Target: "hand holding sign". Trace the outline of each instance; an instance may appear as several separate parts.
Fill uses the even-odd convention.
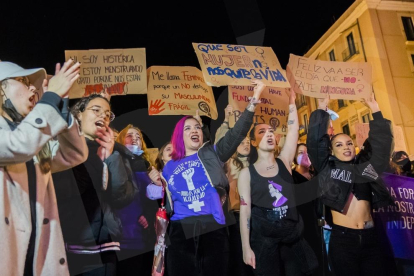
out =
[[[197,108],[196,113],[195,117],[194,115],[193,117],[199,122],[202,127],[203,125],[202,120],[199,114],[199,110]]]
[[[233,113],[233,109],[232,105],[229,104],[229,106],[228,104],[224,111],[225,113],[225,117],[224,121],[227,122],[229,121],[229,116]]]
[[[321,109],[326,111],[327,109],[328,103],[329,105],[329,101],[330,99],[328,94],[326,97],[321,99],[322,98],[318,98],[318,109]]]
[[[165,108],[161,109],[161,108],[165,103],[166,102],[161,102],[161,100],[157,100],[153,103],[152,99],[150,104],[149,111],[149,115],[154,115],[159,113],[166,109]]]
[[[293,89],[287,89],[286,88],[286,93],[289,90],[289,105],[291,104],[295,104],[296,96],[296,94]]]
[[[372,112],[373,113],[380,111],[380,109],[378,103],[376,102],[374,93],[371,93],[370,97],[367,98],[363,100],[364,103],[368,105]]]

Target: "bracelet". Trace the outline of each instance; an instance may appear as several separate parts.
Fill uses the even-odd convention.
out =
[[[250,110],[253,106],[253,108],[257,107],[255,106],[260,103],[260,100],[256,100],[253,96],[250,100],[250,101],[246,108],[247,109],[250,111],[252,110]]]
[[[229,122],[227,121],[223,121],[223,124],[225,124],[229,125]]]

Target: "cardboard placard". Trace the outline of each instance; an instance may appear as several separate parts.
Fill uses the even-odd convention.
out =
[[[393,125],[394,147],[394,151],[403,151],[407,152],[407,150],[403,133],[402,127],[400,126]],[[364,141],[368,138],[369,130],[369,124],[367,123],[356,123],[355,125],[357,146],[361,147],[363,145]]]
[[[254,123],[264,123],[273,127],[278,134],[287,134],[287,120],[289,112],[289,97],[285,88],[280,88],[266,87],[260,96],[261,103],[256,106],[254,118]],[[228,86],[228,103],[233,106],[233,116],[230,116],[229,121],[230,127],[233,127],[235,123],[245,109],[249,102],[249,98],[253,95],[254,86]]]
[[[148,69],[148,109],[149,115],[195,115],[197,109],[201,111],[199,115],[207,116],[215,120],[218,116],[214,95],[211,87],[205,83],[202,73],[198,68],[194,67],[164,66],[153,66]]]
[[[260,80],[268,86],[275,87],[291,87],[286,77],[285,72],[281,67],[276,56],[271,47],[233,45],[227,44],[215,44],[193,43],[194,48],[207,84],[211,86],[244,85],[251,85],[251,80],[256,79]]]
[[[337,99],[358,100],[369,97],[372,92],[372,68],[369,63],[361,62],[339,62],[315,60],[291,54],[287,68],[287,77],[292,87],[296,93],[316,98],[325,98],[328,93],[331,99]]]
[[[363,144],[368,137],[370,128],[369,127],[369,123],[355,123],[356,142],[358,147],[360,148],[364,145]]]
[[[79,98],[88,96],[92,94],[100,94],[106,89],[109,95],[147,94],[146,85],[146,61],[145,48],[132,48],[128,49],[72,50],[65,51],[65,56],[66,60],[71,58],[82,63],[80,69],[80,76],[69,91],[69,98]]]

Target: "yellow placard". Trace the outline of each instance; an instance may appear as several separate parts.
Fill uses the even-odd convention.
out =
[[[71,58],[82,63],[80,69],[80,76],[71,89],[69,93],[69,98],[79,98],[95,94],[100,94],[106,89],[108,94],[112,95],[143,94],[147,94],[146,85],[146,61],[145,48],[131,48],[129,49],[71,50],[65,51],[65,56],[66,60]]]
[[[148,109],[149,115],[195,115],[197,109],[200,110],[200,115],[207,116],[215,120],[218,116],[214,95],[211,87],[206,84],[200,70],[194,67],[162,66],[153,66],[148,69]]]
[[[227,44],[215,44],[193,43],[194,48],[207,84],[211,86],[244,85],[251,85],[251,80],[256,79],[260,80],[268,86],[275,87],[291,87],[286,77],[285,72],[281,67],[276,56],[271,47],[233,45]]]

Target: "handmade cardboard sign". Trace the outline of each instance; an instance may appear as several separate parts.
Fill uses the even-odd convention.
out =
[[[207,84],[211,86],[244,85],[251,85],[251,80],[256,79],[260,80],[268,86],[285,88],[286,87],[291,87],[281,66],[276,56],[271,47],[234,45],[226,44],[215,44],[193,43],[194,48]]]
[[[297,93],[316,98],[325,98],[327,94],[333,99],[339,99],[358,100],[369,97],[372,92],[372,68],[369,63],[361,62],[339,62],[315,60],[291,54],[287,68],[287,77],[293,89]]]
[[[260,98],[261,102],[256,108],[254,118],[254,123],[264,123],[273,127],[276,131],[276,133],[283,134],[287,134],[287,120],[289,112],[289,98],[285,88],[280,88],[266,87],[262,93]],[[229,86],[228,99],[229,104],[233,106],[233,114],[229,119],[229,124],[231,128],[245,109],[249,102],[249,98],[253,95],[254,86]]]
[[[149,115],[195,115],[197,109],[200,110],[200,115],[204,115],[216,120],[218,116],[214,95],[211,87],[206,84],[200,70],[194,67],[162,66],[153,66],[148,69],[148,109]]]
[[[69,94],[69,98],[79,98],[88,96],[92,94],[99,94],[106,90],[109,95],[146,94],[146,61],[145,48],[129,48],[131,49],[87,50],[75,50],[65,51],[65,56],[66,60],[71,58],[82,63],[80,69],[80,76],[71,88]]]

